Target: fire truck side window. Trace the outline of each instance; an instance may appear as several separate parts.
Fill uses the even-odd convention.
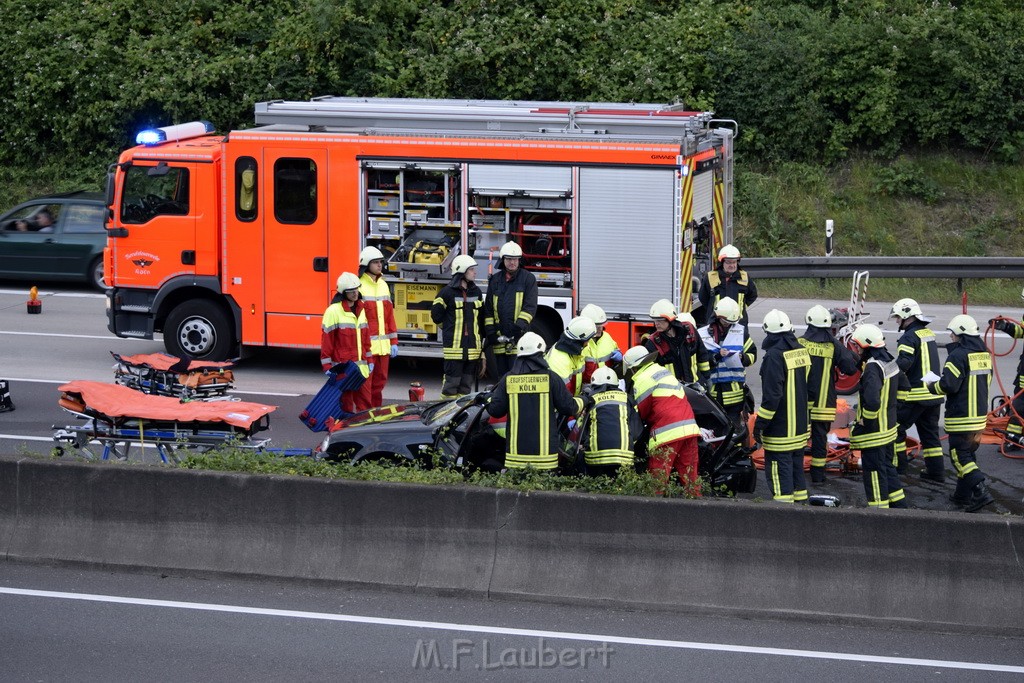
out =
[[[258,213],[257,161],[251,157],[240,157],[235,163],[235,212],[239,221],[250,222],[257,219]]]
[[[146,223],[158,215],[186,215],[190,213],[189,198],[189,172],[187,168],[161,166],[132,166],[126,172],[122,196],[121,215],[123,223],[136,224]]]
[[[281,158],[276,161],[274,167],[274,212],[276,220],[281,223],[300,224],[310,224],[317,220],[317,171],[315,162],[309,159],[295,158]]]

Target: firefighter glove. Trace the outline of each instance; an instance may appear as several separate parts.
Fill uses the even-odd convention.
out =
[[[390,347],[390,356],[391,358],[395,358],[398,354],[398,348],[396,344],[392,344]]]
[[[584,403],[585,409],[589,410],[593,408],[596,402],[592,394],[588,393],[584,393],[581,397]]]
[[[997,330],[1012,336],[1014,332],[1015,324],[1007,320],[997,319],[989,320],[989,324],[993,326]]]
[[[476,405],[485,405],[489,400],[491,395],[489,391],[485,391],[477,393],[472,402]]]
[[[610,360],[617,363],[622,361],[622,352],[617,349],[612,353]]]

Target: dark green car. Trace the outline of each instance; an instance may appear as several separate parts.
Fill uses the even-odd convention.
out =
[[[0,278],[37,281],[56,280],[84,280],[101,290],[105,289],[103,277],[103,252],[106,242],[104,223],[106,211],[102,192],[76,192],[39,198],[20,204],[0,217]]]

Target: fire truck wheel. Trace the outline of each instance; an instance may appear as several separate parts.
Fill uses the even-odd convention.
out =
[[[232,336],[232,327],[226,313],[215,303],[201,299],[186,301],[180,304],[168,315],[164,329],[164,340],[167,351],[174,356],[217,361],[228,359],[233,347]]]

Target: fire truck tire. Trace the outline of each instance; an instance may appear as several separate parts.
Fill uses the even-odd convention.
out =
[[[185,301],[174,308],[168,316],[164,328],[164,340],[167,351],[173,356],[214,361],[228,360],[234,346],[231,322],[226,312],[214,302],[200,299]]]

